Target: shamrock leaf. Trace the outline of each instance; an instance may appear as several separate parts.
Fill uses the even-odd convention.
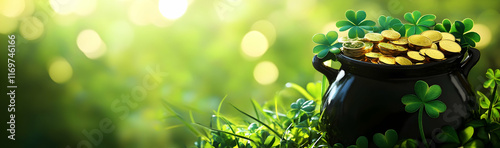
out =
[[[412,139],[407,139],[403,141],[400,146],[402,148],[417,148],[418,146],[418,142],[416,140]]]
[[[392,16],[387,16],[387,17],[382,15],[382,16],[379,17],[378,21],[380,25],[380,27],[377,32],[383,30],[387,30],[392,29],[401,33],[404,34],[405,30],[403,25],[399,19],[391,17]]]
[[[473,27],[473,23],[472,19],[468,18],[467,18],[462,21],[455,21],[450,30],[450,33],[454,35],[456,37],[454,38],[460,39],[460,43],[462,47],[462,48],[469,47],[475,47],[476,43],[480,41],[480,35],[475,32],[469,32]]]
[[[384,135],[380,133],[376,133],[373,137],[374,143],[380,148],[393,148],[395,144],[396,145],[398,138],[397,132],[395,130],[391,129],[390,129],[385,132],[385,135]]]
[[[441,127],[442,131],[442,132],[437,134],[436,136],[437,140],[444,143],[452,144],[455,146],[453,147],[458,147],[459,143],[460,145],[460,140],[457,133],[456,132],[454,128],[448,125]]]
[[[364,136],[360,136],[356,141],[356,145],[352,145],[347,147],[348,148],[368,148],[368,139]]]
[[[300,117],[305,114],[309,116],[313,114],[311,113],[315,110],[316,104],[313,100],[310,100],[306,101],[305,99],[301,98],[295,102],[291,104],[291,109],[287,114],[288,117],[292,119],[296,119]]]
[[[496,69],[495,72],[491,68],[487,70],[486,77],[489,79],[483,83],[483,87],[486,88],[493,88],[495,84],[500,85],[500,69]]]
[[[438,114],[444,112],[446,109],[446,105],[442,102],[438,100],[434,100],[437,99],[441,94],[441,89],[439,85],[434,85],[430,87],[429,87],[427,83],[421,80],[420,80],[416,82],[415,87],[415,91],[416,95],[412,94],[407,95],[403,96],[402,101],[402,103],[406,105],[405,110],[410,113],[416,112],[417,110],[421,109],[425,109],[426,113],[432,118],[436,118],[440,115]]]
[[[452,25],[450,20],[448,19],[443,19],[442,23],[438,24],[434,27],[434,30],[437,30],[441,32],[450,32],[451,28]]]
[[[405,34],[407,35],[405,36],[409,36],[422,33],[423,31],[430,30],[430,27],[434,26],[436,24],[434,21],[436,18],[436,16],[432,14],[428,14],[421,17],[421,13],[418,11],[411,12],[413,13],[408,12],[404,15],[404,19],[410,23],[411,24],[406,24],[404,25],[406,30]]]
[[[496,95],[496,99],[494,104],[491,105],[491,111],[490,110],[489,107],[491,103],[490,99],[488,99],[488,97],[479,91],[477,91],[478,98],[480,107],[483,109],[487,109],[487,110],[481,117],[481,119],[486,119],[490,111],[492,114],[493,118],[495,119],[499,119],[500,117],[500,103],[498,100],[500,99],[498,95]]]
[[[349,30],[348,35],[349,38],[354,38],[358,37],[359,38],[363,38],[365,34],[365,31],[368,31],[373,30],[373,26],[375,26],[376,22],[369,20],[365,20],[366,16],[366,15],[365,11],[359,11],[355,12],[352,10],[347,10],[345,14],[348,21],[340,21],[336,23],[336,27],[340,28],[339,31],[344,31]]]
[[[320,44],[313,48],[313,52],[315,55],[316,53],[318,57],[322,59],[322,58],[326,57],[329,52],[335,54],[341,53],[340,52],[340,47],[342,46],[340,43],[336,42],[338,37],[338,33],[334,31],[331,31],[326,34],[327,35],[319,33],[314,35],[312,39],[314,43]]]
[[[459,137],[462,142],[462,145],[464,145],[471,140],[472,137],[474,133],[474,128],[470,126],[466,128],[460,132]]]

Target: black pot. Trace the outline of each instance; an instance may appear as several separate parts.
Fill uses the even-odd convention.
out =
[[[463,127],[466,119],[471,116],[473,111],[476,106],[474,94],[467,80],[467,76],[472,67],[476,64],[480,57],[480,53],[477,49],[471,48],[455,56],[439,62],[408,66],[388,65],[379,65],[353,59],[341,54],[335,56],[342,65],[338,71],[324,65],[324,59],[319,59],[316,55],[313,59],[313,67],[326,76],[330,83],[329,87],[323,98],[322,110],[324,115],[321,120],[327,131],[327,137],[330,144],[339,143],[346,145],[355,144],[356,139],[360,136],[365,136],[371,141],[374,133],[383,133],[390,128],[396,130],[400,138],[410,138],[420,140],[417,118],[418,113],[407,113],[401,99],[404,95],[415,94],[414,85],[419,80],[423,80],[430,85],[438,84],[442,89],[442,94],[438,99],[446,104],[447,110],[437,118],[431,118],[424,113],[423,120],[424,131],[427,139],[434,139],[442,126],[450,125],[456,129]]]

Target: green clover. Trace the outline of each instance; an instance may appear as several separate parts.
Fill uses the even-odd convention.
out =
[[[437,30],[441,32],[450,32],[451,30],[452,25],[450,20],[448,19],[443,19],[442,23],[435,25],[434,30]]]
[[[480,41],[480,37],[478,33],[474,32],[469,32],[473,27],[473,25],[474,23],[472,19],[468,18],[467,18],[462,21],[455,21],[450,30],[450,33],[454,35],[456,37],[454,38],[460,39],[460,43],[463,48],[466,47],[475,47],[476,43]]]
[[[494,88],[495,83],[497,84],[495,85],[500,85],[500,69],[496,69],[495,72],[491,68],[487,70],[486,77],[489,79],[483,83],[483,87],[486,88]]]
[[[404,34],[405,31],[404,26],[400,20],[396,18],[390,17],[392,16],[387,16],[387,17],[382,15],[382,16],[379,17],[378,21],[380,25],[380,29],[379,27],[377,31],[374,32],[379,32],[383,30],[387,30],[392,29],[401,33]]]
[[[314,43],[320,44],[313,48],[313,53],[316,54],[317,54],[318,58],[320,58],[322,59],[327,56],[328,53],[330,52],[334,54],[336,54],[340,53],[340,48],[342,45],[342,44],[337,42],[338,34],[338,33],[334,31],[331,31],[326,34],[327,35],[319,33],[314,35],[312,39]]]
[[[401,100],[404,105],[405,103],[405,111],[411,113],[415,113],[413,112],[419,111],[418,116],[418,121],[421,137],[423,142],[427,147],[427,142],[424,134],[422,122],[423,110],[425,110],[429,117],[434,118],[438,118],[439,114],[445,111],[447,107],[442,101],[436,100],[441,94],[441,87],[438,85],[432,85],[430,88],[425,81],[420,80],[415,83],[414,89],[416,94],[410,94],[403,96]]]
[[[430,30],[430,27],[434,26],[436,24],[434,21],[436,18],[436,16],[432,14],[428,14],[421,17],[421,13],[419,11],[415,11],[411,13],[409,12],[405,13],[404,18],[404,19],[410,23],[411,24],[406,24],[404,25],[406,30],[405,34],[407,35],[405,36],[409,36],[422,33],[423,31]]]
[[[348,21],[338,21],[336,24],[337,27],[340,28],[339,31],[344,31],[349,30],[348,35],[349,38],[354,38],[358,37],[359,38],[363,38],[365,34],[365,31],[368,31],[373,30],[373,26],[375,26],[376,22],[369,20],[365,20],[366,16],[366,12],[361,10],[356,12],[352,10],[347,10],[345,14]]]
[[[300,117],[305,114],[309,116],[311,116],[314,111],[316,107],[316,103],[312,100],[310,100],[306,101],[305,99],[301,98],[295,102],[291,104],[291,110],[287,113],[287,117],[288,117],[291,119],[296,119]]]
[[[393,148],[396,144],[398,140],[398,135],[396,131],[392,129],[390,129],[385,132],[385,135],[381,133],[376,133],[373,137],[374,143],[380,148]]]

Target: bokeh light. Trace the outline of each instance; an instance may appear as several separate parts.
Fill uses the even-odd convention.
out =
[[[20,32],[23,37],[28,40],[33,40],[37,39],[43,34],[45,29],[44,25],[41,21],[41,20],[36,17],[29,17],[22,20],[19,27]]]
[[[262,20],[258,21],[253,24],[251,29],[257,31],[258,31],[264,35],[265,35],[266,38],[268,42],[269,47],[270,46],[274,44],[276,37],[276,30],[273,24],[270,22],[266,20]]]
[[[159,0],[158,6],[159,10],[164,17],[168,19],[174,20],[179,18],[186,12],[188,5],[188,1],[186,0]]]
[[[73,13],[76,9],[78,5],[78,0],[49,0],[50,5],[55,12],[61,15],[67,15]]]
[[[480,24],[474,24],[473,28],[470,30],[476,32],[480,35],[481,38],[480,42],[477,43],[476,46],[477,49],[483,49],[489,45],[491,41],[492,36],[491,31],[486,25]]]
[[[241,44],[241,48],[244,54],[251,57],[259,57],[261,56],[267,51],[268,47],[268,42],[266,38],[261,32],[257,31],[249,31],[243,38]]]
[[[279,71],[276,65],[273,63],[269,61],[265,61],[258,63],[254,70],[253,74],[255,79],[259,84],[266,85],[273,83],[277,80],[279,75]]]
[[[72,67],[71,66],[67,61],[66,59],[60,57],[58,58],[57,58],[49,65],[48,72],[51,79],[55,82],[61,84],[66,82],[72,77],[73,73]]]
[[[98,33],[93,30],[88,29],[80,32],[77,38],[77,45],[80,50],[89,58],[91,59],[95,59],[101,56],[105,53],[106,49],[106,46],[101,39]]]
[[[0,13],[4,15],[5,16],[13,18],[18,17],[25,9],[25,0],[0,0]]]

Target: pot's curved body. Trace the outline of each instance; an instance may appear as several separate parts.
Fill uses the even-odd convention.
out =
[[[440,62],[429,63],[421,65],[406,66],[390,65],[381,65],[373,64],[352,59],[341,54],[337,55],[337,59],[342,65],[339,70],[332,69],[323,65],[323,60],[316,57],[313,60],[314,67],[328,78],[330,82],[330,87],[323,97],[323,104],[322,109],[324,113],[322,121],[327,130],[329,142],[332,143],[354,144],[356,139],[360,136],[365,136],[370,139],[376,133],[383,133],[389,129],[393,129],[397,131],[400,138],[411,138],[421,140],[419,134],[417,118],[418,113],[407,113],[404,109],[404,104],[400,101],[404,95],[411,94],[415,94],[414,89],[415,82],[422,79],[430,85],[438,84],[442,89],[442,94],[438,99],[446,104],[447,110],[437,118],[431,118],[424,113],[423,120],[424,131],[428,139],[435,139],[435,135],[439,132],[441,127],[445,125],[450,125],[455,128],[462,127],[467,117],[471,116],[475,103],[474,95],[467,80],[467,76],[470,69],[478,62],[480,53],[477,49],[469,49],[467,56],[464,60],[465,50],[459,55]]]

